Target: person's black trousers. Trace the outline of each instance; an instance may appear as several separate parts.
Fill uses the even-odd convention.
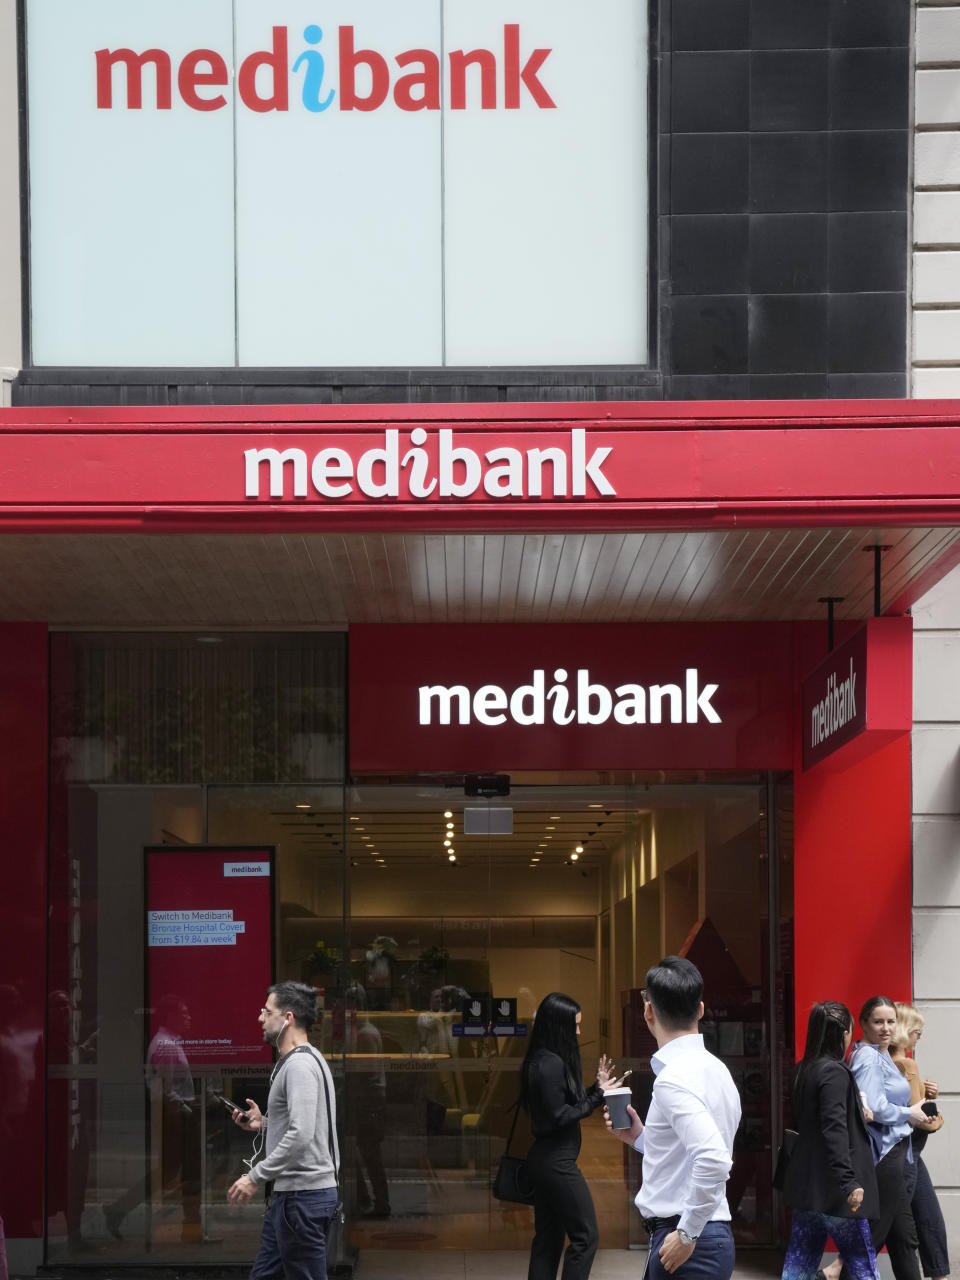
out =
[[[937,1278],[947,1276],[950,1270],[946,1229],[940,1205],[928,1171],[923,1161],[915,1151],[917,1171],[916,1183],[912,1203],[912,1210],[917,1232],[920,1258],[923,1273],[926,1277]]]
[[[917,1173],[916,1162],[907,1159],[910,1148],[910,1137],[901,1140],[876,1167],[881,1217],[871,1221],[871,1234],[877,1254],[886,1245],[896,1280],[921,1280],[917,1251],[918,1241],[911,1205]]]
[[[879,1217],[870,1220],[870,1230],[875,1252],[879,1256],[882,1246],[886,1245],[896,1280],[921,1280],[917,1251],[917,1234],[911,1207],[917,1168],[915,1161],[906,1160],[911,1141],[908,1137],[901,1140],[876,1166],[880,1212]],[[840,1273],[840,1280],[851,1280],[845,1266]]]
[[[560,1280],[587,1280],[598,1245],[598,1228],[594,1206],[588,1186],[576,1163],[579,1152],[579,1139],[574,1146],[565,1135],[563,1139],[541,1138],[535,1141],[527,1157],[535,1198],[535,1235],[531,1246],[528,1280],[555,1280],[565,1238],[569,1238]]]

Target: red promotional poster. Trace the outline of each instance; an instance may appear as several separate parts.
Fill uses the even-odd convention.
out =
[[[158,1066],[189,1068],[190,1064],[207,1067],[271,1062],[271,1048],[263,1043],[257,1018],[264,994],[272,980],[273,958],[272,914],[274,857],[273,848],[175,847],[162,846],[145,849],[146,918],[148,945],[147,999],[150,1009],[148,1061]]]

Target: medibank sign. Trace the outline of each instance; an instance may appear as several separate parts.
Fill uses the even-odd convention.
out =
[[[468,84],[475,85],[474,104],[481,110],[520,110],[522,99],[540,109],[554,109],[557,105],[539,77],[552,49],[545,47],[522,53],[520,23],[505,23],[497,48],[456,49],[445,54],[443,67],[439,52],[417,47],[388,55],[374,48],[359,47],[354,25],[339,25],[331,54],[324,47],[324,30],[314,22],[295,35],[304,45],[291,59],[291,34],[287,26],[274,25],[270,48],[247,53],[239,63],[236,81],[237,97],[244,108],[259,113],[288,112],[292,102],[316,116],[330,110],[370,112],[380,109],[390,98],[401,112],[440,111],[443,82],[447,82],[447,102],[452,111],[468,109]],[[139,110],[144,107],[144,79],[149,67],[155,93],[146,105],[162,111],[172,109],[174,79],[180,99],[191,110],[205,112],[221,110],[229,104],[223,89],[232,81],[226,57],[215,49],[199,48],[188,51],[177,65],[169,50],[153,47],[146,49],[96,49],[96,101],[99,110],[123,109]],[[125,81],[125,98],[114,90],[115,68]]]
[[[355,772],[581,769],[755,769],[792,767],[792,652],[790,624],[659,625],[361,626],[350,628],[350,766]]]
[[[842,769],[911,729],[911,687],[905,673],[910,671],[909,650],[912,638],[912,626],[910,618],[876,618],[868,621],[828,655],[803,681],[802,721],[804,770],[822,763],[830,769]]]
[[[25,0],[29,132],[32,347],[36,365],[373,368],[635,365],[648,361],[647,11],[632,0],[411,0],[71,0]]]

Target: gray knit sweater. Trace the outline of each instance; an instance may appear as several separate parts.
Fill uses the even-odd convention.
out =
[[[339,1167],[339,1152],[336,1129],[336,1103],[330,1070],[321,1054],[310,1046],[308,1051],[290,1052],[278,1063],[268,1097],[263,1158],[253,1166],[249,1177],[259,1184],[273,1179],[276,1191],[316,1190],[335,1186],[337,1181],[335,1169]],[[328,1134],[327,1110],[324,1082],[329,1093],[333,1132]]]

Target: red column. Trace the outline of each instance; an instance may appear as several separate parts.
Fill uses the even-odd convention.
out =
[[[48,695],[48,650],[45,624],[0,624],[0,811],[3,835],[3,888],[0,894],[0,1089],[7,1154],[15,1163],[16,1175],[4,1177],[2,1211],[7,1238],[40,1238],[43,1233],[43,1170],[45,1103],[44,1045],[46,994]]]
[[[842,771],[832,772],[823,763],[804,773],[800,763],[799,714],[795,775],[795,1000],[797,1056],[802,1054],[810,1005],[830,998],[847,1004],[856,1019],[863,1000],[878,993],[896,1000],[910,1000],[912,983],[911,759],[909,734],[895,740]],[[906,628],[885,674],[912,682],[912,640]]]

